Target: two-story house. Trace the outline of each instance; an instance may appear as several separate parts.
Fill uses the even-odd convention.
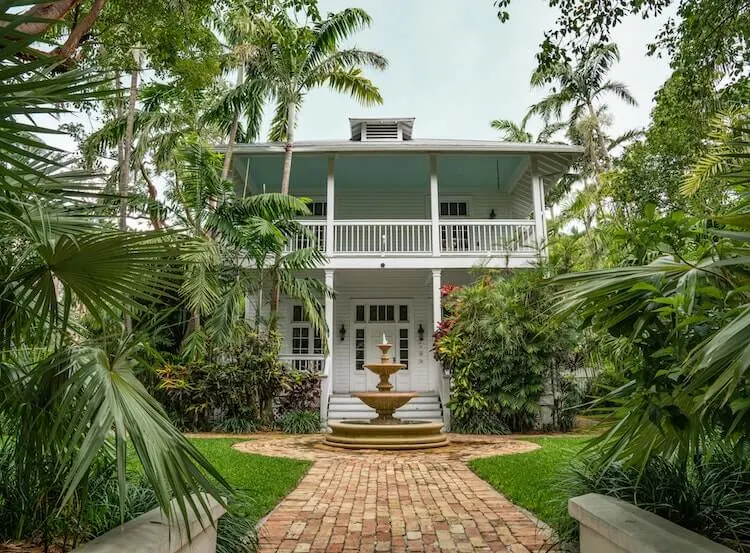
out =
[[[325,312],[329,335],[317,336],[304,317],[300,306],[283,299],[280,307],[284,357],[293,365],[321,370],[321,415],[323,419],[370,418],[375,413],[348,395],[354,391],[375,390],[376,376],[362,366],[380,357],[376,344],[386,335],[396,360],[408,366],[394,377],[396,390],[421,392],[423,396],[409,403],[398,415],[404,418],[445,419],[449,387],[431,351],[433,331],[441,317],[440,291],[442,283],[469,283],[472,268],[482,265],[515,268],[527,267],[537,259],[545,232],[544,189],[568,169],[581,152],[579,147],[553,144],[526,144],[497,141],[417,139],[413,136],[414,118],[350,119],[351,133],[349,140],[296,142],[289,193],[312,199],[311,216],[305,220],[328,259],[317,275],[336,291],[335,299],[326,299]],[[240,188],[248,194],[279,191],[285,145],[277,143],[237,144],[232,167]]]

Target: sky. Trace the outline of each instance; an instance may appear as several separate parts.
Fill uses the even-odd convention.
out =
[[[416,117],[414,136],[421,138],[493,139],[500,137],[488,124],[493,119],[500,118],[520,121],[529,106],[543,96],[543,91],[530,88],[529,77],[536,64],[535,56],[545,30],[553,27],[557,11],[547,6],[547,0],[513,0],[510,21],[502,23],[497,19],[492,0],[318,0],[321,13],[357,6],[365,9],[374,20],[371,27],[358,33],[348,45],[379,52],[389,60],[390,66],[384,71],[367,70],[380,89],[385,102],[381,106],[365,107],[341,94],[325,89],[313,91],[308,96],[299,115],[297,140],[344,139],[349,137],[348,117]],[[610,102],[614,131],[620,132],[647,125],[653,96],[669,74],[667,60],[646,56],[646,46],[658,32],[660,22],[632,18],[616,29],[615,38],[620,47],[622,59],[610,76],[627,84],[640,105],[632,108],[613,98]]]

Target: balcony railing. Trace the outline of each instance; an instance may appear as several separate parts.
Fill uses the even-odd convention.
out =
[[[418,255],[431,253],[431,221],[375,220],[377,221],[334,221],[335,236],[334,245],[334,254],[339,255],[359,255],[387,253],[393,255]]]
[[[511,253],[516,252],[523,253],[536,251],[535,225],[533,221],[501,221],[489,220],[487,221],[467,221],[444,223],[440,222],[440,240],[442,253],[453,254]]]
[[[333,223],[333,252],[326,252],[327,256],[368,256],[373,255],[418,256],[432,255],[433,246],[431,221],[427,220],[338,220]],[[442,220],[438,226],[440,255],[466,255],[532,253],[536,250],[535,224],[533,220]],[[286,246],[290,252],[300,248],[316,246],[325,252],[327,239],[327,228],[324,221],[302,221],[309,228],[312,237],[301,237]]]
[[[322,373],[324,366],[324,355],[301,355],[293,354],[287,355],[283,354],[278,357],[283,363],[295,370],[317,373]]]

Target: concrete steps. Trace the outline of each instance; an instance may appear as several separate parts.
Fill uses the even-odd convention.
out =
[[[340,395],[336,394],[329,397],[328,419],[333,421],[345,419],[364,420],[376,417],[375,411],[364,404],[359,400],[348,395]],[[395,416],[404,420],[424,420],[438,422],[442,422],[442,409],[438,395],[423,395],[413,399],[403,407],[396,411]]]

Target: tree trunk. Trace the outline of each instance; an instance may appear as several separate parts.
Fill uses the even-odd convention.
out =
[[[90,30],[98,18],[104,6],[106,0],[94,0],[89,11],[75,26],[71,31],[65,43],[55,51],[64,58],[71,58],[79,46],[83,38]]]
[[[227,179],[229,175],[230,170],[234,144],[236,140],[240,113],[239,114],[239,109],[236,109],[233,115],[233,119],[228,138],[227,149],[225,154],[222,175],[222,179]],[[238,69],[237,85],[238,89],[242,84],[244,80],[244,64],[241,64]]]
[[[134,125],[135,111],[138,89],[138,66],[131,71],[131,77],[129,99],[126,126],[126,132],[123,147],[122,163],[120,169],[120,180],[119,184],[120,202],[120,231],[127,231],[127,195],[129,191],[130,163],[133,139],[133,129]],[[126,313],[124,322],[126,333],[132,332],[132,318]]]
[[[611,166],[611,160],[604,138],[604,136],[598,116],[594,109],[593,104],[590,100],[587,102],[587,106],[590,116],[594,123],[595,129],[594,129],[597,135],[596,143],[600,151],[600,155],[605,159],[606,167],[602,168],[597,157],[595,162],[598,174],[602,173]]]
[[[290,102],[287,109],[287,140],[285,146],[285,153],[283,167],[281,186],[281,194],[289,194],[289,188],[292,160],[293,146],[294,128],[296,116],[296,105],[294,102]]]
[[[60,20],[82,0],[58,0],[51,2],[43,3],[35,5],[23,13],[23,16],[32,17],[39,20],[23,23],[16,28],[18,32],[30,35],[40,35],[46,31]],[[2,24],[7,26],[7,23]]]
[[[157,189],[148,175],[145,165],[141,162],[139,166],[142,175],[147,185],[147,191],[148,197],[151,202],[155,203],[157,199]],[[152,206],[149,206],[149,217],[154,230],[161,230],[161,222],[158,216],[158,213],[153,213],[151,210]]]

